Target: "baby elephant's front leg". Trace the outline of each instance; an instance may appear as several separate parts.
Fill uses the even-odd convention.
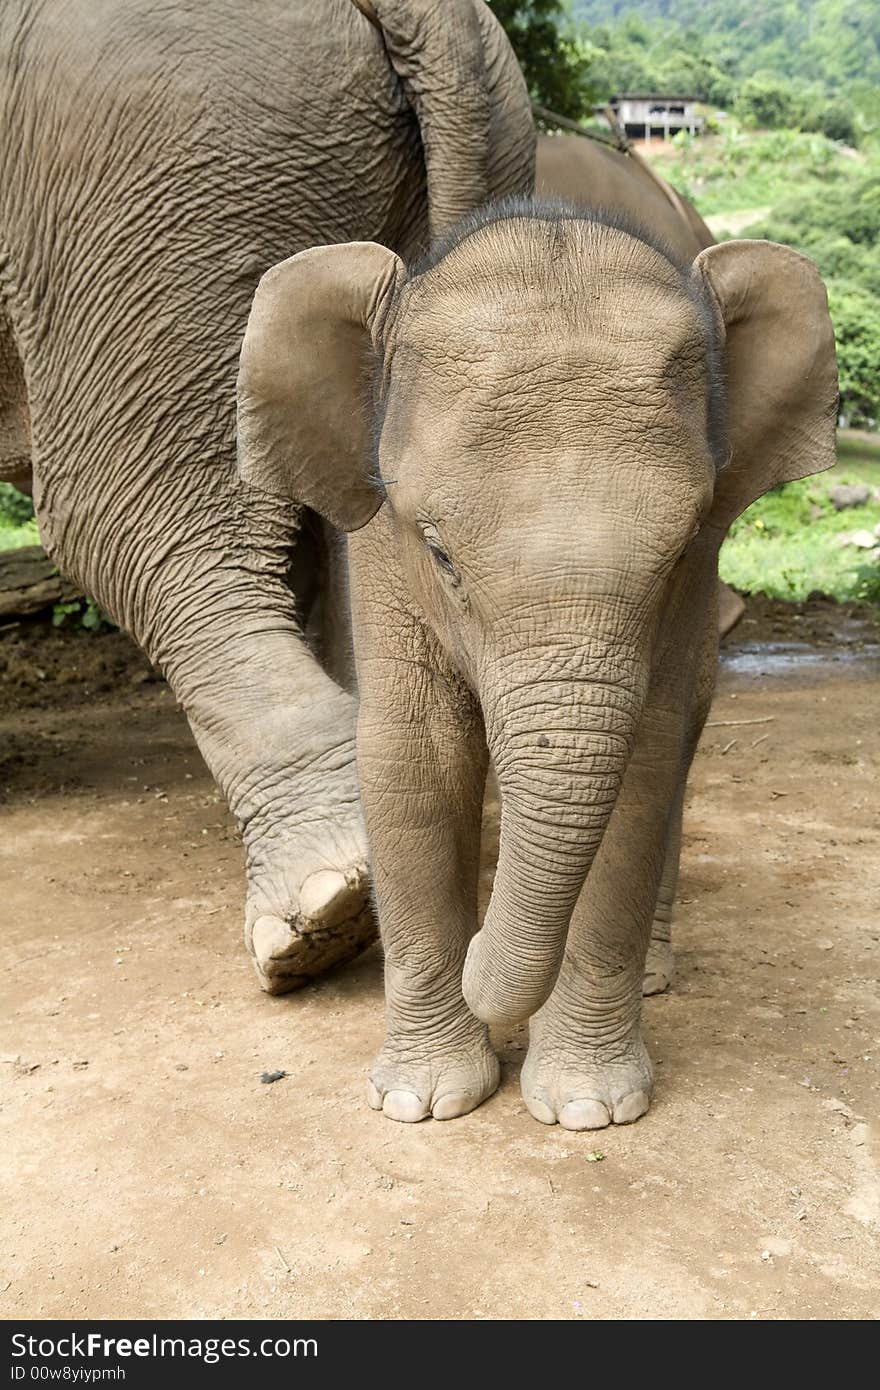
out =
[[[717,654],[717,630],[714,611],[705,597],[714,593],[715,552],[708,546],[680,569],[656,644],[657,659],[634,749],[615,808],[573,914],[564,962],[551,997],[530,1022],[530,1047],[520,1082],[527,1107],[537,1119],[579,1131],[634,1121],[648,1109],[653,1091],[652,1067],[639,1030],[646,955],[658,907],[670,911],[680,845],[682,799],[687,773],[711,697]]]
[[[389,603],[387,595],[367,604],[356,602],[359,694],[358,765],[385,961],[387,1037],[368,1075],[369,1103],[395,1120],[450,1119],[468,1113],[496,1090],[500,1069],[485,1028],[468,1010],[461,992],[462,967],[468,942],[475,928],[481,812],[487,757],[481,720],[471,696],[452,673],[415,617]]]
[[[675,782],[675,769],[644,756],[651,737],[641,739],[628,768],[617,804],[571,920],[564,964],[551,997],[530,1022],[530,1045],[521,1080],[524,1101],[534,1118],[575,1130],[632,1122],[648,1109],[653,1089],[652,1068],[640,1034],[640,1011],[645,958],[661,873]]]

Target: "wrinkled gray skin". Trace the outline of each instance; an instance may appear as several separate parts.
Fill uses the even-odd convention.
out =
[[[832,465],[837,369],[824,289],[812,263],[783,246],[743,241],[708,248],[690,265],[675,265],[642,234],[569,209],[521,203],[482,215],[409,275],[399,258],[365,243],[309,250],[274,268],[260,283],[243,345],[239,383],[240,468],[253,484],[288,489],[348,530],[359,697],[358,764],[386,962],[387,1038],[370,1074],[369,1102],[397,1121],[458,1117],[492,1093],[500,1074],[485,1026],[531,1019],[530,1048],[521,1078],[524,1101],[537,1120],[579,1130],[632,1121],[649,1107],[653,1075],[639,1029],[642,979],[652,920],[677,861],[680,807],[687,770],[711,695],[717,653],[717,554],[730,521],[769,486]],[[485,922],[475,935],[481,797],[490,756],[498,779],[502,809],[499,862]],[[339,415],[363,425],[327,453],[327,430]],[[310,461],[291,471],[287,457]]]
[[[367,238],[408,255],[488,196],[532,188],[533,138],[528,96],[508,43],[482,0],[363,0],[209,0],[156,7],[137,0],[4,0],[0,13],[0,476],[33,486],[41,539],[62,570],[129,631],[166,675],[186,712],[200,749],[243,828],[248,870],[247,935],[264,988],[280,992],[357,950],[376,930],[366,903],[366,847],[354,765],[355,705],[315,657],[343,676],[345,637],[332,623],[341,579],[329,565],[321,524],[301,507],[240,484],[234,469],[234,390],[238,353],[254,288],[265,267],[312,243]]]
[[[604,209],[621,214],[650,229],[683,260],[689,261],[714,243],[714,238],[694,207],[654,171],[634,150],[627,155],[595,140],[568,134],[539,135],[536,156],[536,195],[561,198],[595,209]],[[677,853],[671,850],[655,912],[643,983],[643,993],[649,995],[664,991],[671,982],[674,965],[671,936],[672,912],[677,880]],[[720,581],[718,588],[718,634],[723,637],[739,620],[745,607],[741,596]],[[680,824],[671,839],[676,847],[680,841]]]

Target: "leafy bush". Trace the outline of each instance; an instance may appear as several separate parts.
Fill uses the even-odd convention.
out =
[[[800,228],[803,235],[820,233],[846,237],[850,242],[870,247],[880,245],[880,174],[872,168],[865,171],[857,169],[848,176],[845,198],[829,196],[827,189],[816,187],[784,197],[774,207],[774,221],[785,221]]]
[[[55,603],[52,612],[52,625],[57,628],[65,625],[70,618],[73,625],[91,632],[97,632],[114,626],[92,599],[82,598]]]
[[[826,241],[804,238],[799,228],[791,227],[788,235],[778,233],[786,229],[776,229],[771,239],[782,241],[802,248],[816,264],[826,281],[847,281],[853,283],[871,295],[880,295],[880,256],[876,252],[853,243],[844,235]]]
[[[34,515],[32,499],[27,495],[8,483],[0,483],[0,524],[6,524],[12,526],[20,526],[32,519]]]
[[[796,93],[789,82],[772,74],[761,73],[749,78],[739,88],[734,108],[735,115],[747,126],[769,128],[793,128],[798,126],[802,109]]]
[[[22,546],[38,544],[39,537],[30,497],[20,492],[10,484],[0,482],[0,550],[11,549]]]
[[[802,129],[818,129],[830,139],[854,146],[859,143],[859,133],[857,127],[855,110],[850,103],[840,100],[826,102],[812,119],[809,115],[802,119]],[[814,120],[814,124],[807,123],[810,119]]]
[[[873,426],[880,418],[880,307],[874,295],[862,287],[845,281],[829,280],[827,284],[830,311],[835,330],[840,381],[841,409],[849,424]]]

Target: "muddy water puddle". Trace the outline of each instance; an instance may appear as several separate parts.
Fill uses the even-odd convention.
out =
[[[872,674],[880,676],[880,642],[858,641],[833,648],[817,648],[808,642],[794,641],[765,642],[765,641],[730,643],[722,652],[720,660],[721,671],[733,677],[783,679],[787,680],[803,678],[812,681],[825,677],[838,679],[850,675],[862,679]]]

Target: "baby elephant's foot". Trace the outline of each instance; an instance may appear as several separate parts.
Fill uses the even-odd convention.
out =
[[[495,1092],[500,1080],[499,1063],[489,1043],[486,1029],[474,1021],[473,1027],[446,1041],[435,1038],[420,1042],[410,1036],[400,1039],[389,1036],[371,1068],[367,1084],[368,1104],[392,1119],[407,1123],[417,1122],[430,1116],[438,1120],[453,1119],[469,1113]]]
[[[642,987],[643,997],[661,993],[667,989],[672,981],[674,970],[674,959],[671,941],[652,938],[648,948]]]
[[[547,1032],[537,1032],[532,1021],[533,1035],[522,1073],[521,1086],[524,1101],[531,1115],[546,1125],[557,1123],[569,1130],[601,1129],[609,1125],[632,1123],[648,1110],[653,1090],[652,1067],[645,1048],[638,1036],[611,1049],[580,1046],[571,1040],[559,1041]]]

